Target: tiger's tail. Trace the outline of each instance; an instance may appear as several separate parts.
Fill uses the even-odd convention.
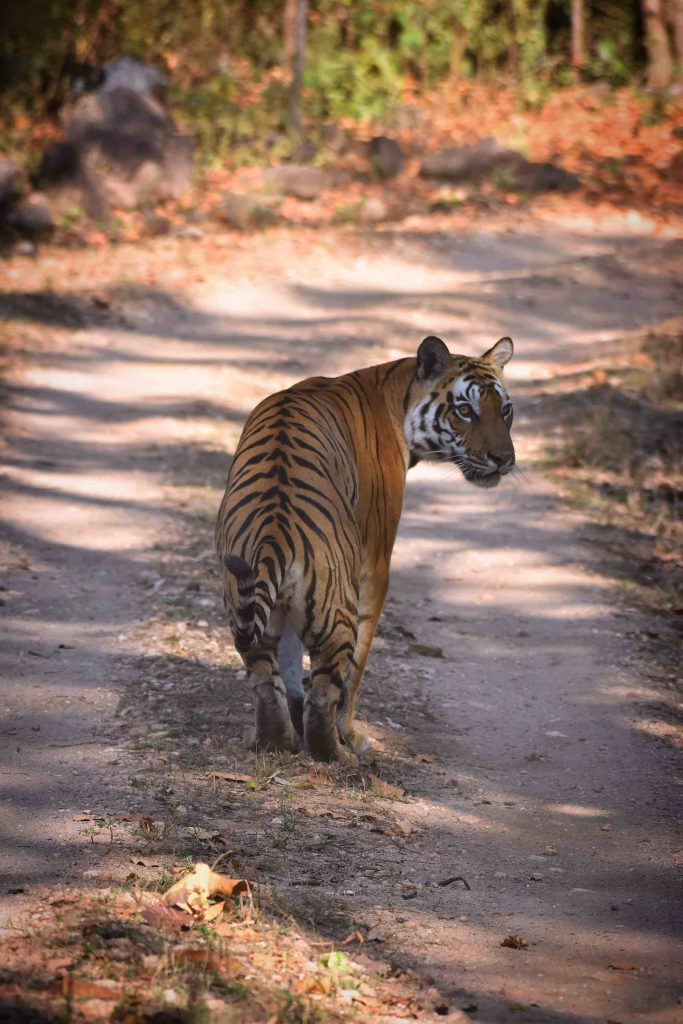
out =
[[[272,572],[267,571],[273,568],[270,558],[265,560],[269,565],[258,568],[266,568],[266,572],[256,574],[248,563],[241,557],[232,554],[224,556],[224,565],[227,571],[235,577],[238,594],[238,601],[235,610],[235,647],[239,653],[244,654],[258,643],[265,632],[271,612],[274,606],[281,580],[273,579]]]

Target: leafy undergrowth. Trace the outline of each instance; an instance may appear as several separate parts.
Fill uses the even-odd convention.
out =
[[[381,968],[359,950],[365,936],[353,931],[339,949],[330,941],[318,941],[284,914],[265,910],[257,884],[212,873],[206,865],[198,864],[189,874],[187,866],[174,865],[168,879],[179,878],[163,897],[149,890],[107,887],[88,892],[45,890],[42,906],[31,915],[31,923],[0,943],[0,1018],[7,1022],[75,1022],[110,1021],[114,1024],[199,1024],[203,1022],[240,1021],[301,1024],[359,1019],[387,1020],[433,1014],[434,994],[420,991],[413,977]],[[196,883],[203,875],[217,880],[206,889]]]
[[[556,474],[572,485],[577,498],[602,528],[601,539],[628,563],[638,595],[651,606],[680,616],[683,611],[683,524],[680,518],[683,496],[683,318],[677,318],[615,345],[593,361],[574,367],[571,376],[560,384],[560,391],[545,401],[564,423],[563,438],[552,445],[551,458]]]
[[[166,202],[142,211],[116,211],[107,223],[93,224],[76,205],[57,225],[56,240],[68,246],[106,245],[112,242],[135,241],[161,231],[186,231],[189,238],[209,234],[237,234],[221,215],[224,191],[250,195],[255,203],[244,229],[261,231],[275,224],[323,227],[333,224],[386,226],[399,223],[408,228],[457,230],[493,213],[554,219],[565,217],[592,227],[598,224],[622,231],[674,231],[683,222],[683,103],[678,99],[663,100],[630,88],[612,90],[598,86],[578,86],[557,91],[538,108],[528,108],[519,89],[474,81],[447,84],[424,96],[406,91],[398,111],[386,120],[361,122],[341,118],[327,135],[312,125],[311,137],[297,157],[323,166],[329,174],[327,186],[312,200],[274,196],[264,184],[260,168],[247,165],[264,162],[259,132],[255,131],[253,159],[246,162],[243,149],[216,161],[198,177],[194,193],[180,203]],[[582,186],[573,194],[531,193],[511,189],[504,176],[493,174],[487,181],[457,185],[428,181],[418,174],[422,157],[433,149],[472,142],[490,135],[535,161],[552,162],[578,175]],[[9,153],[31,168],[56,132],[55,126],[45,122],[31,124],[25,116],[2,128]],[[386,183],[373,176],[364,142],[381,131],[399,140],[408,158],[402,173]]]

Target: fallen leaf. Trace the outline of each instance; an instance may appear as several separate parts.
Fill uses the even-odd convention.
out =
[[[148,924],[157,929],[166,928],[179,932],[184,928],[189,928],[193,922],[193,918],[191,914],[173,907],[168,907],[159,902],[154,902],[147,905],[141,910],[141,914]],[[123,913],[123,916],[129,916],[131,912],[127,907],[122,911],[117,908],[117,913]]]
[[[415,761],[419,763],[423,763],[427,764],[434,763],[435,759],[433,756],[419,753],[414,755]]]
[[[399,787],[389,783],[372,774],[369,776],[371,788],[379,796],[387,798],[398,798],[405,796],[405,790]]]
[[[319,785],[323,785],[328,786],[332,785],[332,780],[328,775],[321,773],[316,772],[294,777],[291,781],[292,788],[298,788],[305,789],[314,788]]]
[[[140,855],[136,856],[131,856],[130,860],[134,865],[138,865],[149,868],[161,866],[159,858],[147,857]]]
[[[219,953],[204,947],[200,948],[187,946],[178,946],[171,950],[173,961],[178,964],[183,963],[192,963],[219,973],[236,973],[243,966],[227,953]]]
[[[209,898],[215,895],[234,896],[250,893],[249,884],[245,879],[234,879],[212,871],[208,865],[200,862],[196,864],[191,872],[172,885],[162,898],[163,904],[168,907],[176,907],[189,913],[201,920],[205,920],[207,913],[212,913]]]
[[[252,776],[242,773],[219,771],[212,771],[208,773],[210,777],[221,780],[243,783],[248,783],[254,781]]]
[[[158,827],[152,818],[147,816],[140,816],[138,820],[138,825],[145,835],[150,836],[158,834]]]
[[[222,915],[225,909],[225,901],[217,901],[217,902],[208,906],[203,913],[203,920],[206,922],[210,922],[215,920]]]
[[[500,943],[501,946],[518,950],[528,948],[528,942],[522,935],[518,933],[507,935]]]
[[[83,812],[72,815],[72,820],[78,822],[92,821],[95,820],[95,816],[87,812]]]
[[[343,945],[351,943],[356,941],[362,944],[365,942],[365,938],[360,930],[356,929],[348,934],[342,941]]]
[[[408,645],[408,652],[414,654],[424,657],[441,658],[445,657],[444,656],[442,647],[428,645],[419,643],[412,643]]]
[[[645,969],[643,964],[631,963],[608,963],[608,969],[616,971],[632,971],[643,970]]]
[[[189,826],[183,831],[186,835],[204,842],[211,842],[221,835],[219,830],[209,830],[193,826]]]

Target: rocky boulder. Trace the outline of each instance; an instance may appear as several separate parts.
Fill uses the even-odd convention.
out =
[[[9,211],[4,219],[7,226],[18,234],[37,241],[45,238],[50,235],[54,227],[53,215],[49,204],[45,196],[39,193],[31,193],[28,197],[20,202]]]
[[[9,159],[0,159],[0,218],[4,219],[5,214],[11,209],[23,194],[25,186],[23,174],[17,165]]]
[[[328,176],[320,168],[305,164],[283,164],[267,169],[263,175],[263,182],[266,187],[285,195],[290,195],[303,200],[312,200],[318,198],[328,185]]]
[[[117,84],[129,80],[131,69],[126,66],[105,74],[103,82],[97,91],[80,95],[63,112],[65,139],[47,148],[39,172],[40,182],[49,189],[69,189],[80,194],[80,202],[89,214],[101,217],[111,206],[130,209],[162,200],[181,198],[191,185],[193,173],[192,145],[189,139],[178,131],[163,104],[151,90],[159,86],[164,76],[140,62],[135,62],[133,84]],[[142,72],[146,67],[149,73],[146,79]]]
[[[368,155],[372,169],[377,176],[383,179],[393,178],[401,172],[405,164],[405,155],[401,146],[396,140],[385,136],[376,136],[368,142]]]
[[[469,181],[486,176],[495,168],[514,165],[522,158],[521,154],[502,146],[494,138],[485,138],[473,144],[448,147],[428,155],[422,162],[420,169],[421,176],[459,183]]]
[[[520,153],[503,146],[494,138],[485,138],[473,144],[448,147],[428,155],[421,164],[420,173],[423,177],[432,178],[454,183],[477,182],[498,172],[501,176],[501,183],[510,190],[535,192],[550,191],[570,191],[580,187],[580,180],[576,175],[550,163],[536,163],[528,160]]]

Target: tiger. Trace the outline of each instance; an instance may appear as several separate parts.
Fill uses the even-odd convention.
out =
[[[408,469],[426,459],[454,464],[472,485],[493,489],[516,465],[511,432],[513,408],[503,380],[503,369],[513,354],[513,340],[504,336],[478,359],[452,353],[441,339],[431,335],[423,340],[414,355],[333,377],[311,377],[266,398],[249,415],[234,455],[216,522],[215,538],[223,579],[224,601],[235,646],[247,669],[255,693],[255,741],[258,748],[296,753],[303,748],[314,760],[355,764],[368,742],[354,725],[355,702],[387,591],[391,558],[400,519]],[[310,673],[302,686],[302,649],[310,654]]]

